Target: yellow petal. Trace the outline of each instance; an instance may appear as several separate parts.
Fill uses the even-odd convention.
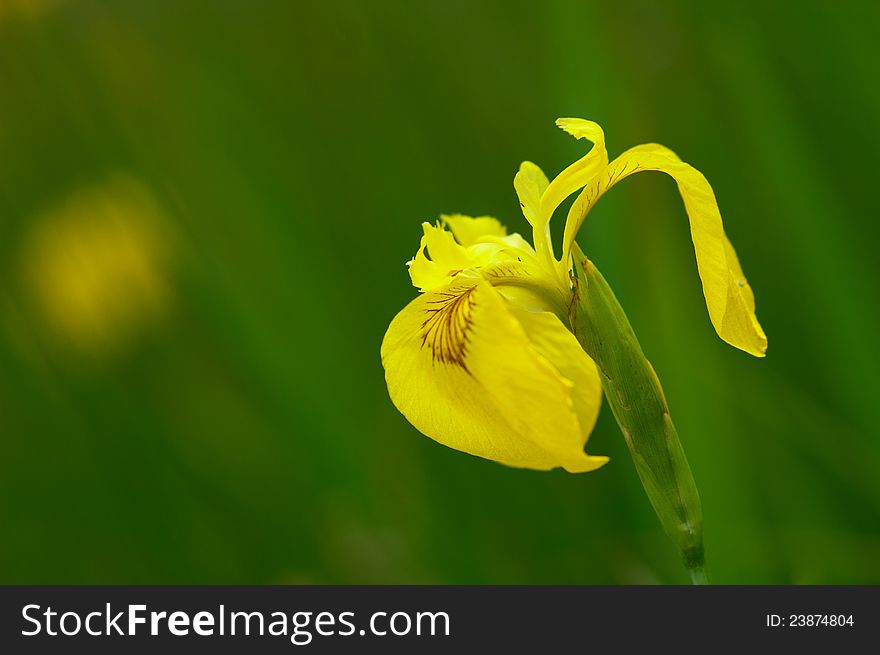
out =
[[[526,218],[533,227],[540,224],[543,230],[540,220],[541,198],[550,183],[543,171],[535,164],[529,161],[523,161],[514,179],[514,186],[518,196],[523,213]]]
[[[551,268],[556,268],[550,234],[549,223],[557,207],[570,195],[593,179],[608,163],[603,131],[597,123],[583,119],[569,118],[560,118],[555,122],[559,127],[578,139],[584,138],[595,144],[586,155],[566,168],[551,182],[537,165],[528,161],[524,161],[514,179],[514,184],[523,212],[533,229],[534,248]]]
[[[463,270],[470,268],[474,263],[473,258],[465,248],[456,243],[452,233],[426,222],[422,224],[423,234],[417,254],[408,264],[410,277],[414,285],[422,291],[439,288],[448,285],[457,274]]]
[[[487,217],[473,218],[461,215],[442,217],[442,221],[450,227],[452,231],[423,222],[423,235],[417,254],[408,264],[410,275],[414,285],[422,291],[436,289],[450,284],[455,277],[465,271],[475,271],[492,268],[496,276],[514,275],[518,273],[506,265],[519,262],[534,263],[534,249],[518,234],[505,235],[506,230],[495,219]]]
[[[734,250],[724,232],[722,220],[712,188],[701,173],[681,160],[670,150],[657,144],[646,144],[632,148],[610,163],[601,176],[583,190],[571,208],[565,229],[564,244],[564,261],[567,261],[572,243],[586,215],[602,194],[619,181],[634,173],[649,170],[664,172],[675,180],[689,218],[691,234],[710,320],[721,339],[746,352],[759,357],[766,353],[767,339],[754,313],[754,297],[740,266]]]
[[[602,384],[597,366],[580,345],[576,338],[563,324],[556,315],[548,311],[530,311],[526,308],[511,304],[511,310],[525,330],[532,346],[551,363],[562,376],[573,383],[572,397],[580,428],[584,446],[597,420],[602,400]]]
[[[545,219],[541,212],[541,199],[549,184],[547,177],[537,165],[528,161],[523,161],[514,179],[514,186],[524,215],[533,229],[533,240],[535,249],[549,265],[553,258],[552,244],[549,228],[549,216]]]
[[[555,122],[559,127],[578,139],[586,139],[594,144],[588,153],[583,157],[563,170],[549,185],[545,191],[541,200],[541,216],[543,220],[549,222],[550,218],[555,210],[563,200],[583,186],[592,181],[595,176],[605,168],[608,162],[604,133],[601,127],[595,122],[582,119],[570,118],[560,118]]]
[[[487,237],[507,237],[507,230],[496,218],[487,216],[473,217],[460,214],[452,215],[441,215],[441,221],[452,233],[459,244],[463,246],[470,246]]]
[[[572,472],[590,471],[604,464],[608,458],[588,456],[582,449],[593,418],[585,399],[593,393],[589,384],[583,393],[573,391],[574,382],[560,372],[548,356],[557,357],[561,348],[558,334],[542,337],[540,349],[529,339],[546,327],[544,317],[529,323],[528,331],[512,312],[509,303],[490,284],[480,278],[459,278],[448,288],[421,294],[394,318],[384,338],[381,351],[389,393],[394,404],[417,429],[433,439],[452,448],[512,466],[544,470],[560,467]],[[587,427],[580,426],[579,412],[583,412]],[[577,377],[586,380],[590,369]]]
[[[495,256],[497,250],[503,250],[508,254],[510,259],[521,258],[529,258],[535,254],[534,249],[519,233],[507,234],[506,228],[495,218],[486,216],[474,217],[458,214],[453,215],[441,215],[441,223],[450,230],[459,244],[471,249],[472,255],[482,255],[488,253]],[[499,248],[479,247],[487,244],[497,246]]]

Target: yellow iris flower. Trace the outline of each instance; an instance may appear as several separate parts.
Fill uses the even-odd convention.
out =
[[[501,223],[492,217],[443,216],[437,225],[424,223],[420,248],[408,265],[412,283],[422,292],[393,319],[382,342],[381,353],[390,398],[401,413],[422,433],[449,447],[515,467],[543,470],[561,467],[570,472],[594,471],[608,461],[606,457],[587,454],[584,449],[600,408],[603,383],[596,365],[574,335],[569,312],[576,294],[571,258],[578,252],[575,237],[591,207],[612,186],[635,172],[661,171],[675,179],[689,218],[698,269],[710,319],[721,340],[755,356],[763,356],[768,342],[755,315],[754,297],[726,234],[713,192],[705,177],[662,145],[648,144],[631,148],[609,163],[602,129],[595,122],[579,119],[559,119],[557,125],[576,138],[593,142],[589,152],[550,181],[536,164],[523,162],[513,181],[523,212],[532,228],[534,248],[519,234],[509,234]],[[549,233],[550,218],[565,199],[580,190],[567,216],[560,258],[556,257]]]

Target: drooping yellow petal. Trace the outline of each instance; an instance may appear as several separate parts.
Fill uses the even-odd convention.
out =
[[[712,188],[701,173],[681,160],[670,150],[657,144],[646,144],[629,149],[612,162],[600,176],[583,190],[571,208],[565,229],[563,262],[567,262],[572,243],[587,214],[601,195],[616,183],[634,173],[651,170],[665,173],[675,179],[690,222],[690,229],[710,320],[722,340],[746,352],[759,357],[766,353],[767,339],[754,313],[754,297],[740,266],[734,250],[725,234],[720,213]]]
[[[542,355],[548,359],[561,375],[573,383],[572,398],[582,435],[584,445],[596,422],[602,402],[602,385],[598,368],[573,335],[564,325],[555,314],[548,311],[530,311],[522,305],[511,304],[512,311],[525,330],[532,346]]]
[[[450,287],[421,294],[394,318],[384,338],[381,351],[389,393],[394,404],[417,429],[433,439],[449,447],[512,466],[544,470],[560,467],[572,472],[590,471],[604,464],[608,458],[588,456],[582,449],[595,417],[587,400],[593,393],[589,365],[581,372],[572,372],[577,360],[564,363],[574,381],[559,371],[553,360],[563,358],[564,340],[557,334],[539,336],[549,327],[545,316],[528,322],[528,330],[512,311],[509,303],[489,283],[478,277],[459,276]],[[573,389],[577,381],[585,382],[583,391]]]

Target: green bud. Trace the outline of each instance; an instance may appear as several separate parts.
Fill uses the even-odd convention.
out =
[[[646,358],[623,310],[604,278],[592,263],[575,246],[573,283],[576,287],[568,316],[572,331],[600,370],[604,393],[627,443],[641,481],[663,528],[679,549],[695,584],[707,584],[708,580],[703,549],[701,504],[695,483],[672,420],[660,383],[652,366]]]

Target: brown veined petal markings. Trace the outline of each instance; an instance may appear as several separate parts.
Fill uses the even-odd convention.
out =
[[[469,334],[472,329],[472,314],[475,302],[472,296],[477,287],[474,285],[465,287],[450,287],[443,291],[435,292],[438,298],[427,302],[429,306],[425,311],[428,315],[422,324],[422,348],[430,347],[434,364],[438,362],[459,367],[470,374],[465,361],[467,353]]]

